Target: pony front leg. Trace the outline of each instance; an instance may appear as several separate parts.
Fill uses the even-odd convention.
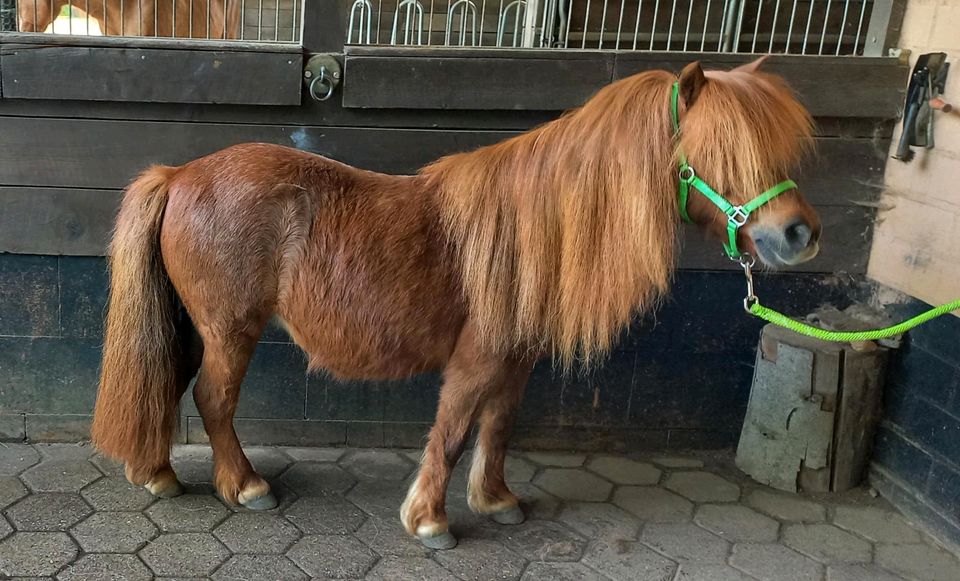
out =
[[[468,483],[468,504],[475,513],[486,515],[499,524],[520,524],[526,519],[516,497],[510,490],[505,481],[504,467],[509,440],[524,388],[532,369],[534,360],[519,362],[511,371],[506,382],[487,399],[479,417],[477,442],[474,448]]]
[[[472,423],[473,406],[460,398],[452,397],[450,392],[457,390],[448,383],[444,384],[441,394],[440,407],[421,461],[420,469],[409,489],[400,511],[401,521],[408,533],[417,536],[424,545],[431,549],[451,549],[458,543],[450,532],[445,510],[445,497],[452,470],[463,451],[467,434]]]

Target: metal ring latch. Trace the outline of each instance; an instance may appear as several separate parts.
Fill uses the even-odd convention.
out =
[[[306,63],[303,74],[303,81],[311,98],[317,101],[326,101],[331,97],[342,79],[342,73],[339,61],[331,54],[314,54]]]
[[[696,176],[695,172],[692,166],[686,165],[680,169],[679,174],[679,179],[684,182],[691,183]]]
[[[335,86],[328,77],[325,67],[321,66],[318,72],[311,81],[308,89],[311,97],[318,101],[324,101],[330,98],[334,92]],[[325,86],[325,90],[322,94],[317,92],[317,87],[319,84],[321,88]]]
[[[743,253],[739,258],[735,259],[741,266],[744,272],[747,284],[747,292],[743,301],[744,309],[750,314],[752,305],[758,301],[757,297],[754,290],[754,283],[752,273],[752,268],[756,263],[755,257],[748,253]]]

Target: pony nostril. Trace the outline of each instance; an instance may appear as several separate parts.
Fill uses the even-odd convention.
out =
[[[797,221],[786,227],[784,235],[786,240],[790,247],[795,248],[805,248],[815,241],[813,231],[805,221]]]

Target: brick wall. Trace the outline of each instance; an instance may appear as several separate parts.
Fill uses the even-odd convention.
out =
[[[926,523],[941,538],[960,546],[960,318],[948,316],[911,332],[908,345],[893,358],[885,401],[885,419],[878,436],[872,477],[875,485],[901,509]],[[882,198],[868,272],[871,278],[929,303],[938,304],[960,297],[960,186],[960,115],[937,114],[935,125],[936,148],[930,151],[920,150],[911,165],[891,160],[887,165],[885,179],[887,189]],[[911,65],[920,53],[945,51],[953,65],[945,97],[960,106],[960,2],[940,0],[909,0],[900,45],[912,51]],[[890,308],[900,319],[930,306],[919,300],[898,301]],[[899,127],[894,137],[894,148],[899,135]]]

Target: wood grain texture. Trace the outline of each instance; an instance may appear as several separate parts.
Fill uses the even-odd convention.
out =
[[[276,51],[188,50],[181,49],[17,44],[6,42],[0,46],[0,76],[4,99],[73,100],[86,101],[236,104],[259,105],[300,105],[302,54]]]

